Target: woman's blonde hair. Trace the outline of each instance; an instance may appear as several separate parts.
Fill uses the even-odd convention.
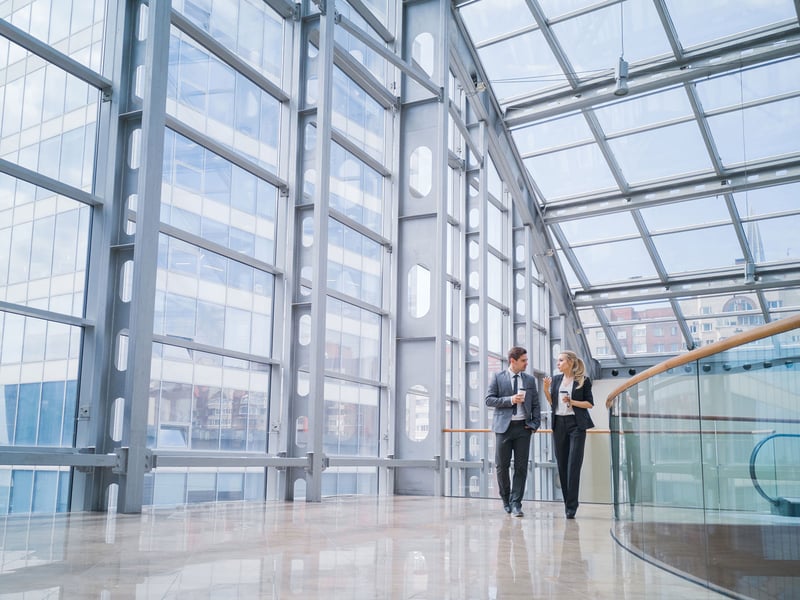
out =
[[[574,351],[566,350],[559,353],[567,357],[571,362],[571,369],[570,374],[577,383],[578,383],[577,388],[583,387],[586,375],[585,364],[577,355]]]

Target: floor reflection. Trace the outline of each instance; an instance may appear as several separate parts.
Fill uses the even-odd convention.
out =
[[[718,598],[722,596],[648,564],[619,547],[610,537],[610,506],[582,505],[580,518],[568,522],[559,503],[526,503],[524,519],[506,516],[497,500],[403,497],[375,498],[347,497],[315,503],[222,504],[146,510],[142,515],[77,514],[27,518],[11,516],[0,520],[0,599],[101,598],[171,599],[184,598],[354,598],[496,599],[561,597],[624,598]]]
[[[525,534],[526,527],[522,519],[516,518],[503,519],[497,541],[496,571],[497,591],[497,598],[512,598],[526,590],[533,590],[533,568],[529,560],[528,545]]]
[[[559,568],[559,578],[577,595],[583,596],[590,593],[588,562],[583,556],[580,534],[580,524],[578,520],[565,520],[561,545]]]

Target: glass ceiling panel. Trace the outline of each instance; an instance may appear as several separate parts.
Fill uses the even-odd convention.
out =
[[[577,276],[570,264],[567,260],[562,250],[558,250],[557,253],[558,257],[568,284],[571,289],[578,289],[582,288]]]
[[[797,236],[800,232],[800,214],[785,217],[766,219],[749,222],[745,224],[745,230],[751,246],[755,261],[759,263],[764,262],[772,262],[794,260],[800,260],[800,240]],[[757,243],[754,245],[754,237]],[[753,231],[757,227],[757,232]]]
[[[608,297],[609,306],[578,310],[591,353],[611,363],[617,359],[596,312],[603,309],[618,332],[636,330],[641,340],[619,343],[625,353],[654,355],[685,350],[687,324],[664,297],[652,304],[620,305],[620,284],[659,282],[656,266],[662,264],[669,278],[689,273],[700,281],[727,268],[747,293],[695,298],[692,335],[700,345],[731,335],[733,330],[763,322],[765,310],[780,316],[800,309],[800,288],[775,290],[782,283],[794,286],[800,277],[800,235],[800,178],[787,162],[800,158],[800,60],[786,45],[797,31],[797,2],[792,0],[730,0],[642,2],[607,0],[476,0],[458,9],[474,39],[485,45],[477,51],[500,107],[522,100],[531,101],[531,111],[515,113],[512,138],[545,208],[564,205],[569,220],[549,221],[557,256],[571,290],[591,292],[593,298]],[[582,82],[598,74],[610,78],[621,52],[636,73],[644,63],[655,72],[651,91],[619,99],[574,92],[582,112],[565,96],[565,102],[537,101],[537,93],[565,90],[566,77],[528,8],[540,6],[570,67]],[[734,41],[746,56],[751,48],[769,43],[773,60],[675,85],[675,58],[657,8],[662,5],[684,47],[724,51]],[[755,162],[792,183],[732,193],[708,182],[695,186],[695,193],[709,196],[663,204],[665,191],[696,176],[723,177],[727,168],[744,169]],[[641,200],[624,212],[615,204],[603,215],[603,204],[594,204],[591,217],[579,218],[579,207],[568,201],[619,194],[630,186]],[[749,254],[761,265],[770,263],[769,277],[760,277],[758,293],[745,284],[743,261]],[[740,296],[748,298],[750,309],[734,313]],[[648,286],[647,297],[657,295],[660,285]],[[749,176],[747,182],[758,186],[767,183]],[[675,341],[666,340],[666,330],[677,335]],[[637,216],[642,216],[644,232],[639,231]],[[704,121],[697,124],[698,106]],[[640,237],[650,235],[651,246]]]
[[[786,185],[756,189],[734,194],[734,198],[739,214],[744,218],[748,216],[763,216],[788,211],[800,213],[800,182]]]
[[[792,0],[739,0],[733,6],[729,0],[707,0],[700,2],[693,0],[664,0],[683,48],[691,47],[788,19],[798,20]]]
[[[714,295],[695,298],[678,298],[678,304],[684,316],[688,319],[726,314],[761,317],[757,293],[753,291],[744,293]]]
[[[610,344],[606,342],[606,335],[604,330],[599,327],[586,327],[584,324],[584,328],[587,344],[594,358],[613,357],[613,351]]]
[[[593,144],[528,158],[523,161],[546,201],[569,196],[601,190],[616,190],[618,187],[605,159],[596,144]]]
[[[771,63],[766,65],[696,82],[695,86],[704,111],[708,112],[727,107],[733,107],[783,94],[793,93],[800,90],[800,79],[797,75],[800,70],[800,57]]]
[[[680,202],[640,209],[640,213],[643,218],[648,229],[651,233],[668,231],[674,229],[696,226],[700,227],[713,223],[730,223],[731,219],[724,198],[718,196]]]
[[[652,322],[671,321],[677,319],[670,303],[666,301],[655,301],[653,302],[625,303],[604,306],[601,310],[610,323],[621,322]]]
[[[554,78],[554,74],[562,73],[541,32],[537,30],[478,49],[478,53],[500,104],[516,96],[541,90],[564,82],[564,75]]]
[[[670,276],[687,272],[705,270],[732,266],[743,261],[743,253],[733,226],[719,226],[669,234],[664,234],[653,236],[653,240],[667,272]]]
[[[591,285],[595,285],[639,279],[655,277],[656,271],[644,244],[641,238],[574,248],[574,252]]]
[[[552,28],[559,40],[574,71],[580,79],[587,79],[605,73],[612,73],[619,59],[622,54],[630,62],[638,62],[664,55],[671,55],[671,49],[662,25],[652,2],[623,2],[564,21],[554,24]],[[623,7],[622,37],[621,32],[620,6]]]
[[[590,326],[599,325],[599,320],[596,311],[592,308],[583,308],[578,310],[578,314],[581,321],[585,326]]]
[[[771,312],[776,314],[776,318],[783,318],[787,316],[786,312],[793,312],[800,309],[800,288],[794,287],[781,290],[766,291],[764,293],[767,305]]]
[[[733,165],[785,154],[800,152],[800,96],[779,102],[775,102],[721,115],[710,117],[708,123],[724,166],[728,167]]]
[[[781,319],[792,317],[800,313],[800,311],[787,311],[783,312],[769,312],[771,321],[777,321]],[[788,332],[789,338],[795,347],[797,346],[800,341],[800,335],[798,335],[796,330],[791,330],[793,331]]]
[[[684,88],[680,87],[654,94],[635,96],[629,100],[606,105],[595,110],[595,114],[602,127],[605,134],[611,136],[627,130],[641,128],[654,125],[672,120],[693,117],[693,112]]]
[[[520,153],[523,157],[529,153],[535,152],[581,142],[590,142],[595,140],[583,114],[573,114],[565,117],[518,129],[511,131]]]
[[[634,185],[671,176],[682,176],[690,173],[707,172],[713,169],[711,161],[696,123],[692,122],[657,129],[610,140],[609,144],[616,156],[624,176],[629,183]]]
[[[596,0],[539,0],[539,3],[544,13],[549,19],[600,3]]]
[[[572,246],[590,242],[597,242],[630,235],[639,235],[639,231],[630,213],[624,212],[563,222],[558,224]]]
[[[621,325],[612,327],[615,336],[624,354],[663,353],[676,353],[685,348],[685,340],[678,326],[677,321],[673,319],[672,321],[644,324],[640,321],[635,324]]]
[[[765,324],[765,320],[762,315],[754,315],[736,317],[732,316],[721,317],[699,317],[689,322],[692,337],[695,347],[700,347],[724,340],[732,336]],[[757,341],[750,344],[760,344],[769,343],[764,340]]]
[[[474,42],[479,45],[484,41],[536,24],[525,0],[487,0],[460,7],[460,12]]]

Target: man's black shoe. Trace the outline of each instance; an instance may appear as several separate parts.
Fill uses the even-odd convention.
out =
[[[566,518],[569,519],[575,519],[575,512],[567,512],[566,514]]]
[[[511,513],[516,517],[524,517],[524,513],[521,508],[521,504],[514,504],[511,508]]]
[[[512,510],[511,505],[507,503],[503,505],[503,508],[505,512],[510,514]]]

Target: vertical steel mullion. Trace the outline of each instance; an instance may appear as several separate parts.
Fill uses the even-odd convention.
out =
[[[442,98],[437,107],[438,121],[438,133],[434,167],[438,175],[434,180],[438,182],[438,201],[436,209],[436,240],[437,256],[435,270],[438,276],[433,292],[435,311],[435,331],[434,354],[436,362],[434,373],[435,398],[440,398],[440,402],[433,403],[438,409],[432,413],[433,418],[428,431],[438,432],[438,453],[440,464],[434,487],[434,495],[444,495],[447,472],[445,465],[447,434],[442,433],[446,420],[447,391],[446,386],[446,329],[447,299],[446,288],[448,284],[447,267],[447,240],[448,214],[447,205],[449,150],[448,136],[449,116],[449,41],[450,5],[446,2],[439,2],[439,33],[437,41],[437,54],[440,58],[439,70],[440,70]]]
[[[138,176],[138,195],[131,306],[136,308],[131,311],[125,390],[125,420],[123,443],[129,447],[125,471],[120,478],[118,510],[124,513],[140,512],[142,506],[146,451],[148,406],[151,373],[155,294],[157,266],[165,126],[171,4],[171,0],[149,0],[148,8],[147,45],[145,57],[145,73],[149,74],[144,94],[141,142],[141,161]]]
[[[86,285],[89,290],[103,290],[104,293],[85,294],[85,316],[96,324],[84,330],[80,369],[78,413],[75,429],[75,448],[94,447],[97,453],[110,452],[109,435],[114,395],[109,394],[109,379],[106,375],[113,364],[114,335],[110,316],[113,312],[112,306],[117,300],[114,274],[119,273],[119,261],[110,249],[117,241],[119,228],[125,221],[125,204],[121,197],[117,171],[125,152],[124,125],[118,122],[129,92],[130,46],[127,42],[134,28],[135,17],[134,2],[118,3],[107,12],[104,34],[104,75],[112,81],[112,94],[101,103],[98,118],[94,193],[102,197],[105,203],[92,209],[90,248]],[[110,478],[100,468],[89,471],[73,469],[70,510],[104,510],[105,486]],[[125,32],[124,36],[114,36],[117,31]]]
[[[389,316],[381,318],[381,382],[387,385],[380,390],[379,417],[379,431],[383,432],[379,441],[379,457],[395,456],[397,449],[397,422],[393,410],[397,403],[397,372],[394,367],[397,363],[397,315],[400,305],[398,297],[399,257],[397,242],[399,238],[400,192],[397,182],[401,167],[401,156],[402,122],[399,100],[394,108],[388,111],[385,121],[391,129],[391,134],[385,141],[384,149],[392,176],[385,178],[384,199],[392,208],[384,215],[384,231],[390,232],[391,252],[382,249],[384,273],[388,273],[391,281],[382,283],[384,303],[383,307],[388,309]],[[402,3],[394,3],[395,11],[389,11],[389,30],[396,35],[391,45],[396,54],[402,48],[404,32],[403,10]],[[386,467],[378,467],[378,495],[394,495],[394,484],[393,470]],[[394,71],[395,81],[401,79],[402,75],[398,68],[390,64],[388,68]]]
[[[478,230],[479,234],[478,268],[479,278],[479,340],[478,349],[479,371],[479,392],[478,396],[479,404],[482,408],[481,412],[482,426],[488,428],[488,412],[481,401],[485,395],[485,387],[490,378],[488,363],[488,268],[488,192],[487,188],[488,178],[486,163],[489,157],[488,150],[488,134],[485,121],[481,119],[478,123],[476,137],[483,160],[481,165],[479,177],[479,188],[477,199],[479,206]],[[483,437],[483,456],[489,457],[489,441],[493,433],[489,433]],[[487,469],[482,483],[485,498],[488,494],[489,484],[488,479],[491,475]]]
[[[531,256],[530,242],[528,232],[528,227],[518,219],[518,224],[515,229],[512,221],[512,245],[510,249],[510,258],[512,278],[512,296],[510,305],[512,316],[512,329],[516,337],[516,332],[520,327],[524,332],[523,336],[530,360],[529,367],[535,377],[537,369],[537,362],[539,358],[537,350],[533,345],[534,337],[532,319],[532,308],[531,287],[532,275],[530,271],[530,262],[527,257]],[[536,444],[539,436],[532,436],[531,443],[530,463],[532,467],[528,477],[531,499],[536,499],[537,480],[536,475]],[[516,256],[516,249],[518,245],[524,247],[523,259],[518,264]],[[522,277],[523,284],[519,291],[516,284],[516,279],[518,275]],[[520,316],[517,312],[518,301],[524,308],[524,314]],[[509,211],[514,218],[514,203],[509,201]],[[514,343],[519,344],[520,340],[514,337]]]
[[[318,76],[318,92],[316,115],[317,137],[315,151],[315,166],[317,177],[313,201],[314,244],[312,262],[313,281],[311,315],[311,339],[309,415],[311,462],[307,476],[306,501],[321,501],[322,490],[324,403],[327,280],[328,228],[329,209],[331,124],[332,114],[332,91],[335,9],[333,0],[328,0],[325,11],[319,15],[319,53],[317,58]]]
[[[291,434],[295,416],[293,409],[297,395],[297,358],[292,350],[297,339],[294,297],[298,289],[299,273],[297,258],[301,251],[301,240],[296,233],[298,209],[303,194],[300,170],[303,163],[303,149],[301,128],[304,124],[298,109],[303,90],[304,65],[306,44],[303,22],[298,13],[297,18],[285,18],[284,29],[291,29],[291,42],[284,45],[283,68],[284,80],[284,89],[289,89],[292,100],[282,106],[281,140],[287,140],[287,151],[280,165],[282,175],[288,183],[289,197],[281,196],[278,213],[276,265],[284,274],[276,286],[276,298],[280,298],[273,312],[277,319],[271,324],[275,335],[273,347],[280,350],[281,365],[272,367],[269,403],[270,432],[267,450],[269,454],[293,456],[291,451],[294,440]],[[265,480],[267,500],[293,498],[291,469],[268,469]]]

